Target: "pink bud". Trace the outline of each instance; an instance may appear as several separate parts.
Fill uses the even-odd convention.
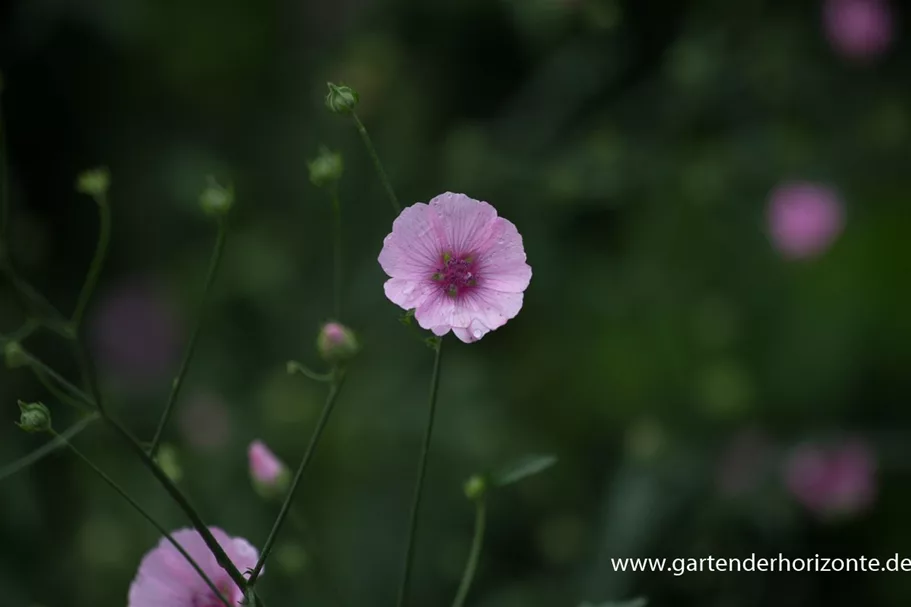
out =
[[[816,445],[804,445],[797,448],[786,461],[785,476],[787,487],[798,502],[817,514],[822,516],[849,515],[858,513],[869,507],[875,499],[876,492],[875,471],[876,465],[874,455],[863,442],[849,442],[833,448],[828,448]]]
[[[265,487],[274,487],[281,483],[282,477],[286,475],[286,467],[262,441],[256,440],[249,445],[248,452],[248,456],[251,476],[254,482]]]
[[[837,193],[832,189],[822,185],[806,182],[791,182],[780,185],[772,192],[768,206],[768,219],[770,235],[774,246],[784,256],[791,259],[811,258],[820,255],[828,249],[842,232],[844,225],[843,205]]]
[[[893,18],[888,0],[826,0],[824,12],[824,24],[829,41],[837,51],[847,57],[860,60],[871,59],[882,54],[891,44],[893,37]]]
[[[353,357],[359,351],[359,345],[356,337],[352,331],[338,322],[328,322],[322,328],[318,336],[317,347],[320,354],[325,360],[334,363],[343,362]]]

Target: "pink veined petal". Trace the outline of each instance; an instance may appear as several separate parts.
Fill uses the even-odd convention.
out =
[[[420,202],[404,209],[394,222],[392,232],[386,237],[378,260],[382,268],[392,278],[425,279],[434,273],[442,253],[441,244],[438,237],[439,228],[437,214],[427,205]]]
[[[476,253],[489,238],[498,214],[493,206],[486,202],[475,200],[463,194],[447,192],[432,199],[429,204],[432,210],[438,214],[442,231],[439,235],[447,251],[457,256]]]
[[[453,332],[463,343],[472,343],[479,340],[491,330],[477,319],[473,320],[468,328],[454,328]]]
[[[390,278],[384,285],[384,290],[386,295],[389,300],[406,310],[414,309],[419,307],[439,288],[433,283],[425,279],[417,280],[406,278]]]
[[[472,319],[470,313],[464,306],[460,305],[460,300],[451,297],[443,292],[437,291],[429,296],[420,306],[415,309],[415,318],[422,329],[433,330],[438,336],[446,333],[439,333],[437,327],[468,327]]]
[[[259,553],[257,549],[245,539],[241,538],[234,538],[226,550],[232,561],[242,574],[248,570],[252,570],[256,565],[259,558]],[[261,569],[264,573],[265,568]]]
[[[506,219],[498,218],[495,223],[489,239],[485,245],[479,252],[479,266],[478,273],[482,278],[484,287],[498,291],[514,293],[521,293],[528,287],[532,274],[531,268],[526,262],[526,255],[523,244],[522,238],[514,224]]]

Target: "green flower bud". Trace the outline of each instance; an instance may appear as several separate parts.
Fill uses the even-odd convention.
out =
[[[4,348],[4,357],[6,366],[11,369],[23,367],[28,364],[28,357],[18,341],[9,341]]]
[[[472,475],[464,485],[464,491],[467,498],[473,501],[480,499],[485,495],[487,488],[487,481],[482,475]]]
[[[343,172],[343,166],[342,157],[339,153],[329,151],[326,147],[321,147],[319,155],[312,161],[308,164],[310,176],[310,180],[316,187],[324,187],[340,180]]]
[[[329,82],[327,85],[329,90],[325,102],[327,107],[334,113],[351,113],[359,101],[358,93],[349,87],[343,85],[339,86]]]
[[[344,362],[352,358],[358,353],[360,346],[355,335],[351,330],[340,323],[334,322],[328,322],[322,328],[317,339],[317,349],[324,360],[331,363],[337,363]]]
[[[96,200],[101,199],[107,194],[110,184],[110,173],[107,167],[99,167],[94,169],[85,171],[79,174],[76,183],[76,190],[80,193],[94,197]]]
[[[166,475],[175,483],[180,481],[183,477],[183,472],[179,462],[178,454],[175,448],[168,444],[164,444],[159,447],[156,459],[159,466]]]
[[[210,185],[201,193],[199,201],[202,208],[207,214],[214,216],[219,216],[226,215],[230,210],[234,202],[234,193],[233,186],[223,187],[210,178]]]
[[[20,408],[20,420],[17,425],[25,431],[34,433],[43,432],[47,432],[52,429],[50,412],[46,406],[40,402],[32,403],[26,403],[20,400],[18,404]]]

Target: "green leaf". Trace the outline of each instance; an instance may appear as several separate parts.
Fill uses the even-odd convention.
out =
[[[516,483],[526,478],[537,474],[551,467],[557,462],[557,458],[552,455],[528,455],[521,458],[512,464],[492,474],[491,477],[492,485],[500,487]]]
[[[623,601],[610,601],[596,604],[589,602],[584,602],[578,607],[646,607],[648,602],[646,598],[641,597],[639,598]]]

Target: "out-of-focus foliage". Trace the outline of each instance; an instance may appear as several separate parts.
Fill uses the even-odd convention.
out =
[[[548,607],[647,596],[649,605],[907,605],[911,584],[902,574],[633,573],[613,570],[611,558],[737,556],[911,557],[908,477],[911,459],[911,280],[911,178],[907,167],[911,129],[907,5],[893,1],[894,40],[876,57],[849,57],[827,37],[823,2],[779,0],[341,0],[329,3],[286,0],[31,0],[0,7],[0,63],[10,174],[12,253],[22,273],[64,311],[72,311],[94,249],[98,218],[94,203],[73,190],[78,173],[97,165],[109,166],[114,232],[111,255],[85,319],[114,410],[139,437],[152,438],[201,292],[216,227],[197,205],[208,176],[234,187],[227,251],[192,368],[167,437],[170,463],[206,520],[261,547],[279,507],[260,498],[247,476],[246,445],[260,437],[290,466],[304,453],[326,386],[284,372],[289,358],[321,369],[314,343],[320,326],[332,316],[331,202],[310,180],[309,164],[323,145],[341,153],[345,267],[341,320],[356,332],[362,349],[294,507],[303,528],[288,527],[262,580],[268,605],[393,603],[405,535],[432,358],[384,297],[377,255],[394,218],[349,117],[325,108],[325,81],[343,82],[359,92],[358,107],[403,202],[425,201],[448,189],[488,201],[520,228],[534,275],[520,315],[476,344],[448,343],[414,575],[414,604],[446,604],[455,592],[472,536],[473,512],[461,485],[474,473],[499,468],[525,453],[554,453],[560,465],[491,497],[484,556],[469,601],[479,607]],[[74,458],[62,451],[0,483],[0,606],[121,606],[142,555],[159,541],[154,530]],[[769,197],[778,186],[796,182],[824,184],[844,203],[844,228],[821,254],[797,260],[780,253],[766,220]],[[841,484],[843,468],[826,451],[850,439],[866,444],[876,461],[870,505],[827,518],[789,493],[785,470],[802,444],[819,453],[802,486]],[[0,467],[40,446],[46,438],[19,431],[17,400],[45,402],[60,432],[77,419],[24,370],[3,370],[0,381]],[[75,442],[170,528],[187,525],[179,511],[105,428],[95,424]],[[80,376],[70,350],[44,331],[26,344],[70,379]],[[0,333],[11,333],[25,320],[12,289],[0,282]]]

